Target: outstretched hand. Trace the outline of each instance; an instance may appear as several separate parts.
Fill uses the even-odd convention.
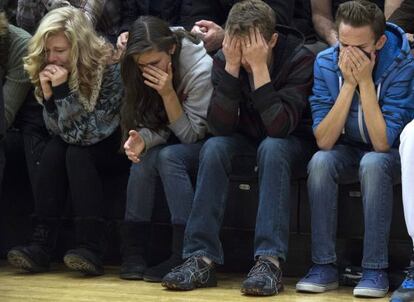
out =
[[[129,137],[125,143],[124,145],[124,149],[127,156],[133,163],[137,163],[141,160],[139,158],[145,148],[145,143],[141,136],[140,135],[136,130],[130,130],[129,133]]]

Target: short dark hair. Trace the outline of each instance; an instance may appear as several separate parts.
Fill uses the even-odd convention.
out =
[[[225,30],[231,35],[238,35],[240,36],[249,35],[250,28],[258,27],[264,38],[269,41],[275,32],[276,20],[276,16],[274,10],[267,4],[261,0],[247,0],[235,3],[229,13],[226,23]]]
[[[354,27],[370,26],[374,33],[376,42],[384,33],[385,31],[386,22],[384,14],[381,10],[375,3],[365,0],[356,0],[354,1],[348,1],[340,5],[337,11],[335,21],[337,32],[339,29],[339,25],[342,23],[348,24]]]

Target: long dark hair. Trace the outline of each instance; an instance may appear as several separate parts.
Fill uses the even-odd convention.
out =
[[[176,48],[172,58],[172,66],[174,75],[173,80],[174,90],[178,85],[177,80],[179,79],[178,70],[178,61],[181,48],[181,41],[185,36],[195,43],[199,42],[194,36],[182,30],[172,31],[169,27],[168,23],[158,18],[150,16],[141,16],[131,26],[125,52],[121,62],[121,73],[125,89],[125,95],[121,112],[121,125],[124,139],[128,138],[128,131],[132,129],[144,127],[156,131],[165,129],[168,123],[167,115],[161,97],[158,92],[144,84],[144,80],[133,56],[138,54],[142,54],[149,51],[161,51],[168,52],[176,44]]]

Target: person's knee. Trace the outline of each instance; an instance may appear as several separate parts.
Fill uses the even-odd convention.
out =
[[[334,154],[330,151],[317,151],[313,156],[308,165],[308,174],[319,178],[325,176],[323,175],[329,174],[329,175],[333,174],[337,166],[337,161]]]
[[[200,161],[205,160],[203,161],[207,160],[210,162],[222,161],[229,158],[229,151],[227,147],[228,146],[227,141],[227,137],[212,137],[205,142],[200,152]]]
[[[185,166],[183,162],[183,160],[180,148],[178,146],[180,145],[172,145],[170,146],[165,147],[159,152],[157,162],[158,171],[159,169],[160,173],[164,172],[168,172],[169,170],[174,169],[180,166]]]
[[[80,164],[86,161],[84,160],[89,160],[89,156],[90,156],[88,151],[86,148],[72,145],[71,145],[67,148],[66,155],[66,162],[68,166],[75,165],[82,165]]]
[[[274,138],[268,137],[262,141],[258,148],[258,162],[267,161],[271,160],[272,161],[281,162],[288,160],[289,156],[291,152],[291,143],[288,139],[280,138]]]
[[[377,178],[389,173],[392,171],[392,161],[391,157],[389,153],[369,152],[361,159],[359,173],[362,181],[364,177],[373,178]]]
[[[176,163],[181,161],[182,159],[180,148],[181,144],[177,145],[173,145],[164,147],[159,153],[157,162],[161,164],[159,165],[162,166],[166,163],[166,164],[171,163]]]

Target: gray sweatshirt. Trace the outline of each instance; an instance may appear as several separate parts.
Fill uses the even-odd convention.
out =
[[[4,70],[0,68],[0,76],[3,80],[3,85],[2,89],[4,98],[5,112],[6,128],[9,128],[13,122],[17,113],[24,102],[26,98],[27,94],[31,87],[30,80],[23,67],[23,62],[22,58],[27,55],[27,46],[28,42],[31,37],[29,33],[19,28],[9,24],[10,45],[8,52],[9,57],[8,58],[7,65]]]
[[[184,37],[182,44],[179,60],[179,84],[176,92],[182,104],[184,113],[179,119],[168,125],[168,130],[156,132],[146,128],[139,129],[139,132],[144,141],[147,150],[154,146],[166,143],[172,131],[178,139],[183,143],[193,143],[204,138],[208,130],[206,121],[207,111],[213,90],[211,80],[212,59],[207,53],[202,42],[195,44]]]

